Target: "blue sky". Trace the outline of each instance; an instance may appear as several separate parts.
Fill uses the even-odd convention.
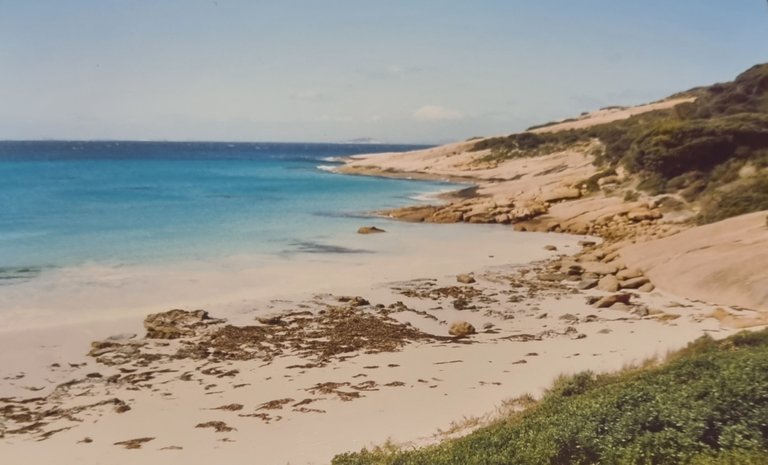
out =
[[[698,85],[728,80],[753,64],[768,61],[768,7],[764,0],[466,0],[352,1],[342,0],[183,0],[0,0],[0,139],[105,139],[341,141],[365,136],[392,142],[439,142],[479,135],[501,134],[608,105],[638,104]]]

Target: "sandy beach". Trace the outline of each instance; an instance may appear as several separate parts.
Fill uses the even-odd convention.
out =
[[[508,400],[525,394],[540,395],[557,375],[585,370],[609,371],[667,353],[706,333],[721,337],[733,333],[708,316],[716,309],[661,292],[633,293],[632,304],[603,310],[587,303],[587,297],[607,295],[599,290],[577,291],[578,281],[555,281],[546,275],[567,265],[559,257],[581,252],[584,237],[546,233],[517,233],[504,226],[454,225],[416,225],[386,222],[388,233],[365,236],[351,234],[345,247],[373,249],[380,253],[330,254],[289,259],[266,267],[247,266],[245,258],[200,271],[188,266],[183,280],[176,274],[130,270],[93,275],[89,287],[76,280],[37,304],[40,310],[74,300],[66,294],[77,289],[91,296],[81,306],[105,305],[112,317],[53,326],[30,320],[25,330],[14,329],[5,321],[1,340],[3,456],[11,463],[38,462],[57,455],[78,463],[165,463],[173,459],[193,464],[221,460],[231,463],[326,463],[337,453],[390,441],[419,445],[481,425],[501,409],[514,407]],[[161,297],[179,302],[186,309],[206,308],[212,320],[177,339],[147,338],[141,324],[146,313],[168,310]],[[245,336],[218,347],[211,337],[227,327],[258,328],[259,343]],[[448,327],[455,321],[469,322],[478,332],[467,338],[450,338]],[[364,317],[362,333],[343,324]],[[160,276],[171,276],[179,282],[159,282]],[[458,274],[471,274],[471,280],[457,281]]]
[[[742,328],[766,325],[766,272],[755,258],[765,251],[764,215],[754,214],[691,230],[678,220],[685,214],[665,211],[649,198],[625,200],[608,188],[598,195],[584,196],[574,184],[597,173],[586,146],[546,155],[491,163],[465,142],[421,151],[352,158],[342,173],[471,181],[474,188],[442,197],[442,202],[378,213],[404,222],[372,217],[367,223],[387,232],[360,235],[354,231],[283,255],[223,257],[219,260],[121,267],[91,265],[51,270],[32,280],[4,289],[0,299],[3,316],[0,345],[0,448],[7,463],[41,462],[55,456],[80,464],[212,463],[319,464],[342,452],[391,443],[406,447],[423,445],[468,432],[521,405],[515,399],[540,396],[556,377],[585,370],[608,372],[660,358],[705,334],[721,339]],[[579,118],[580,126],[622,118],[687,101],[682,99],[626,109],[602,111]],[[716,280],[741,265],[751,279]]]

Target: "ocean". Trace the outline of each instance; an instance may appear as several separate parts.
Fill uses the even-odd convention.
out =
[[[372,211],[416,203],[427,193],[448,190],[455,184],[339,175],[328,171],[343,157],[356,154],[413,150],[423,146],[350,144],[142,142],[72,141],[38,141],[34,142],[0,142],[0,277],[7,281],[28,277],[45,269],[96,263],[120,266],[254,253],[333,252],[322,244],[340,232],[353,230],[371,221],[363,217]]]

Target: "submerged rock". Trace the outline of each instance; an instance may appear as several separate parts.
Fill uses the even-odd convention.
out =
[[[358,234],[369,234],[382,233],[386,232],[386,231],[382,229],[375,226],[362,226],[364,227],[360,227],[357,231]]]

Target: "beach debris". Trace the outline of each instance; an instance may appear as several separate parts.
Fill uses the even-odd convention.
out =
[[[470,274],[458,274],[456,278],[457,282],[464,284],[471,284],[476,282],[475,278]]]
[[[455,337],[460,338],[468,336],[476,333],[474,326],[469,323],[465,321],[458,321],[452,323],[449,328],[449,334]]]
[[[201,310],[190,311],[179,309],[174,309],[169,311],[147,315],[144,321],[144,326],[147,331],[147,339],[174,339],[198,335],[199,329],[203,329],[212,324],[222,323],[222,320],[211,319],[207,311]]]
[[[141,449],[142,445],[155,439],[154,437],[142,437],[114,443],[114,445],[123,446],[127,449]]]
[[[276,325],[283,324],[283,321],[281,315],[273,314],[269,314],[271,315],[258,316],[254,319],[258,322],[265,325]]]
[[[343,296],[338,298],[338,301],[346,304],[351,307],[355,307],[366,306],[370,305],[370,302],[366,299],[360,296],[356,296],[352,297],[348,296]]]
[[[207,421],[209,422],[200,423],[195,426],[195,428],[213,428],[217,433],[224,432],[230,432],[235,430],[235,428],[229,427],[225,422],[221,421]]]
[[[387,232],[383,229],[379,228],[375,226],[362,226],[364,227],[360,227],[357,231],[358,234],[371,234],[382,233]]]
[[[213,408],[210,410],[217,410],[234,411],[238,411],[242,410],[244,406],[241,404],[236,403],[232,403],[232,404],[223,405],[218,407]]]
[[[294,402],[294,398],[285,398],[281,399],[278,399],[266,402],[260,405],[255,409],[256,411],[261,410],[278,410],[282,409],[284,405]]]

